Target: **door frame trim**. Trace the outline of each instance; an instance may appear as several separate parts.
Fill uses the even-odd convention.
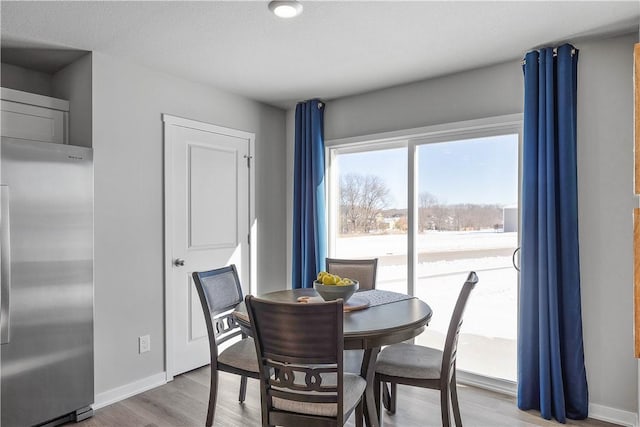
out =
[[[248,255],[249,271],[248,283],[244,284],[253,292],[255,279],[257,273],[256,250],[256,241],[257,237],[255,207],[255,133],[244,131],[162,113],[161,117],[163,124],[163,143],[164,155],[163,184],[164,208],[164,286],[164,317],[165,369],[166,381],[173,380],[173,370],[174,362],[173,351],[174,347],[172,329],[174,320],[173,295],[170,285],[170,274],[172,267],[172,255],[173,217],[171,207],[174,200],[170,190],[173,172],[170,141],[169,140],[169,126],[176,126],[225,135],[247,140],[249,161],[249,190],[248,213],[249,251]]]

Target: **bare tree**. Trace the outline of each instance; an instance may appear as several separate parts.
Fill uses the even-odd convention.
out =
[[[363,188],[361,201],[361,205],[363,212],[363,217],[364,221],[363,226],[365,232],[369,232],[377,223],[376,218],[379,213],[386,207],[389,194],[389,189],[380,177],[373,175],[366,175],[363,180]]]
[[[418,215],[419,231],[422,232],[428,229],[436,227],[436,213],[434,208],[438,205],[438,201],[437,197],[432,194],[428,192],[424,191],[419,194],[419,211]]]
[[[373,175],[346,174],[340,177],[340,205],[341,229],[343,233],[354,232],[368,232],[377,226],[377,217],[387,204],[389,193],[389,189],[380,177]]]
[[[356,232],[361,221],[362,212],[360,208],[360,201],[362,198],[362,176],[354,174],[348,174],[340,177],[340,197],[341,229],[343,233]]]

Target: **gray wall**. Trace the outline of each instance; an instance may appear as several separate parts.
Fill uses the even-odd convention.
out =
[[[522,111],[522,77],[519,65],[513,62],[465,72],[407,85],[390,88],[362,95],[334,100],[327,103],[325,115],[325,136],[326,140],[460,121],[503,115]]]
[[[69,65],[59,71],[52,76],[52,96],[70,101],[69,102],[69,144],[88,147],[92,147],[92,71],[91,52],[79,58]]]
[[[286,175],[287,179],[286,188],[286,218],[287,224],[286,231],[287,263],[286,288],[290,289],[292,285],[292,246],[293,198],[293,189],[294,163],[295,114],[295,108],[287,110],[286,120],[287,124],[286,133],[287,142],[286,159],[286,166],[287,170]]]
[[[637,364],[634,358],[633,311],[633,231],[632,212],[633,204],[633,45],[638,39],[637,33],[626,37],[580,43],[576,46],[580,49],[578,77],[578,166],[580,249],[584,341],[591,402],[635,412],[637,407]]]
[[[0,73],[1,78],[0,83],[2,87],[33,93],[46,96],[53,96],[52,91],[52,76],[46,73],[32,70],[11,64],[6,63],[2,63]]]
[[[632,194],[632,49],[639,36],[635,32],[629,36],[581,42],[575,46],[580,48],[578,110],[578,155],[582,297],[585,353],[591,403],[637,413],[637,364],[633,356],[632,263],[632,233],[631,210],[634,205]],[[523,112],[523,82],[520,60],[516,61],[351,97],[328,101],[325,116],[325,139],[334,139]],[[290,110],[287,116],[287,160],[288,176],[292,177],[293,115]],[[288,236],[288,253],[290,253],[290,230]],[[288,223],[291,224],[291,215],[288,208]],[[291,205],[290,196],[286,204]]]
[[[235,95],[137,66],[100,53],[93,53],[93,140],[95,167],[95,338],[96,393],[100,393],[164,371],[163,254],[163,142],[161,114],[165,113],[256,133],[256,214],[259,226],[257,239],[259,290],[268,290],[283,280],[283,273],[286,267],[284,234],[285,140],[285,112]],[[137,337],[144,334],[151,334],[151,352],[140,355],[137,350]]]

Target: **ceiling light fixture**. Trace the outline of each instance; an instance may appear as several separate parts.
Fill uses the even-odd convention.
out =
[[[303,7],[298,1],[294,0],[275,0],[270,2],[268,6],[271,11],[277,16],[281,18],[292,18],[297,16],[302,13]]]

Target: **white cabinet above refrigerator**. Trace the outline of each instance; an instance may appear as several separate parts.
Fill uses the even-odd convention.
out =
[[[68,144],[68,123],[69,101],[25,92],[6,88],[0,88],[1,108],[0,132],[3,137],[62,144]]]

